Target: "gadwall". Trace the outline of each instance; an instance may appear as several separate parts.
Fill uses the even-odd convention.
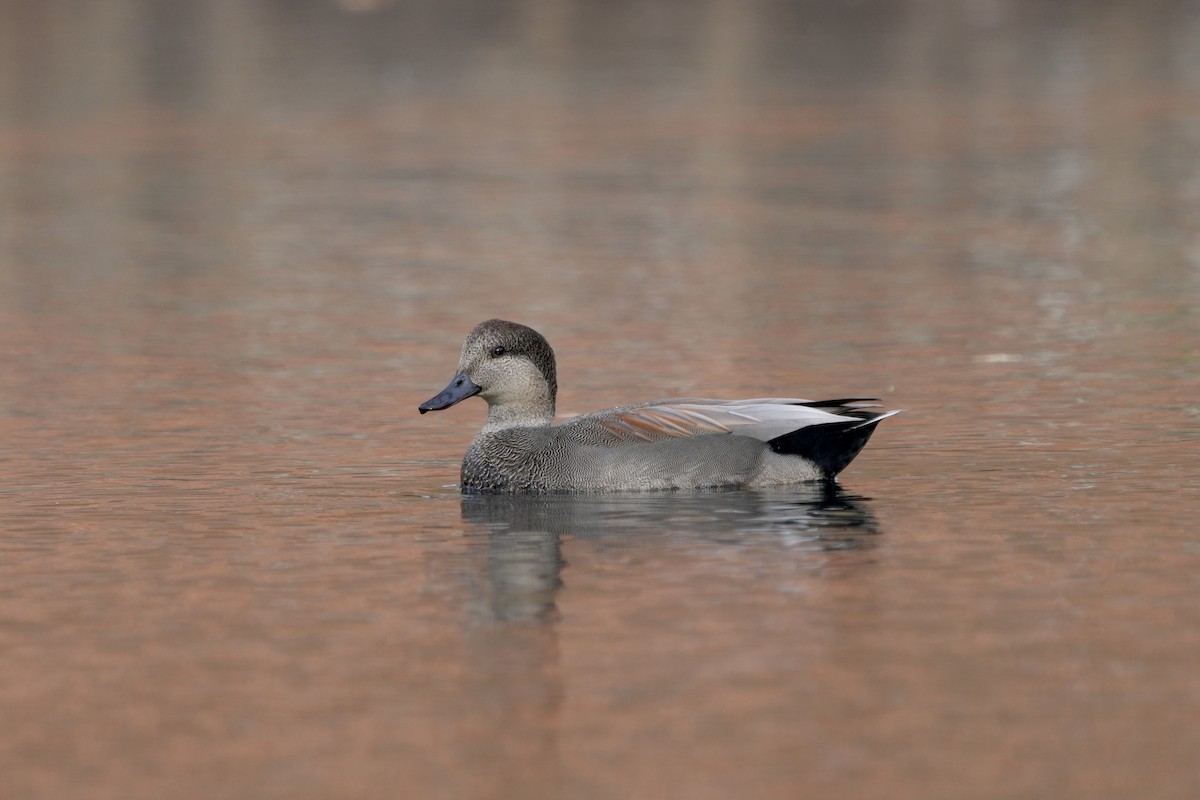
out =
[[[552,425],[557,389],[555,355],[544,337],[528,326],[493,318],[476,326],[465,339],[456,375],[446,389],[419,407],[420,412],[445,409],[478,393],[490,405],[486,423],[469,448],[461,466],[461,489],[466,492],[503,492],[520,493],[752,487],[831,479],[859,453],[881,420],[898,412],[877,413],[871,400],[858,398],[818,401],[784,398],[732,400],[681,398],[647,402],[594,412]]]

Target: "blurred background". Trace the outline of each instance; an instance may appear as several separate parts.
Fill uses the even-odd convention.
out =
[[[1192,530],[1200,502],[1200,4],[1194,0],[615,0],[0,1],[0,651],[0,795],[7,797],[800,797],[1196,797],[1200,550]],[[478,401],[419,418],[415,409],[452,376],[464,333],[490,316],[532,324],[556,347],[563,414],[663,396],[875,396],[908,412],[884,424],[830,499],[787,494],[509,505],[459,499],[458,462],[485,415]]]

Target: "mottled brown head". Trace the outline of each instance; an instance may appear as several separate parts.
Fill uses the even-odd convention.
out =
[[[555,357],[552,348],[538,332],[526,326],[502,320],[492,319],[477,325],[468,335],[464,343],[456,376],[444,391],[420,407],[421,412],[446,408],[477,393],[489,403],[489,427],[502,427],[513,425],[548,424],[553,415],[557,388]]]
[[[516,323],[498,319],[492,319],[479,324],[468,335],[464,345],[459,367],[460,372],[469,366],[479,369],[482,364],[492,362],[503,367],[507,358],[526,359],[538,369],[549,388],[551,398],[556,397],[557,387],[555,355],[552,348],[542,335],[530,327]]]

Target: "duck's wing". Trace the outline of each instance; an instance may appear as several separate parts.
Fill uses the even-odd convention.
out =
[[[832,414],[861,416],[864,412],[872,416],[876,413],[868,410],[881,407],[881,401],[877,398],[844,398],[815,401],[791,398],[758,398],[754,399],[727,401],[711,401],[729,405],[748,405],[771,404],[799,405],[826,411]]]
[[[829,401],[811,401],[788,398],[761,398],[750,400],[725,401],[689,398],[623,407],[589,414],[569,421],[566,425],[605,434],[604,438],[617,442],[648,442],[666,439],[713,435],[738,435],[769,442],[810,426],[832,424],[853,427],[881,419],[883,415],[865,410],[872,401],[860,399],[845,399]]]

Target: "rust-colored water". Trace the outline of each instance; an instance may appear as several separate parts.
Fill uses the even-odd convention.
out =
[[[1200,795],[1200,227],[1200,5],[1195,2],[509,2],[73,3],[0,1],[0,777],[0,798],[147,798],[1193,798]],[[558,349],[563,413],[670,395],[879,395],[908,412],[884,424],[831,497],[802,490],[584,498],[462,499],[454,488],[459,458],[484,417],[478,400],[421,418],[415,406],[446,384],[466,330],[492,315],[535,325]]]

